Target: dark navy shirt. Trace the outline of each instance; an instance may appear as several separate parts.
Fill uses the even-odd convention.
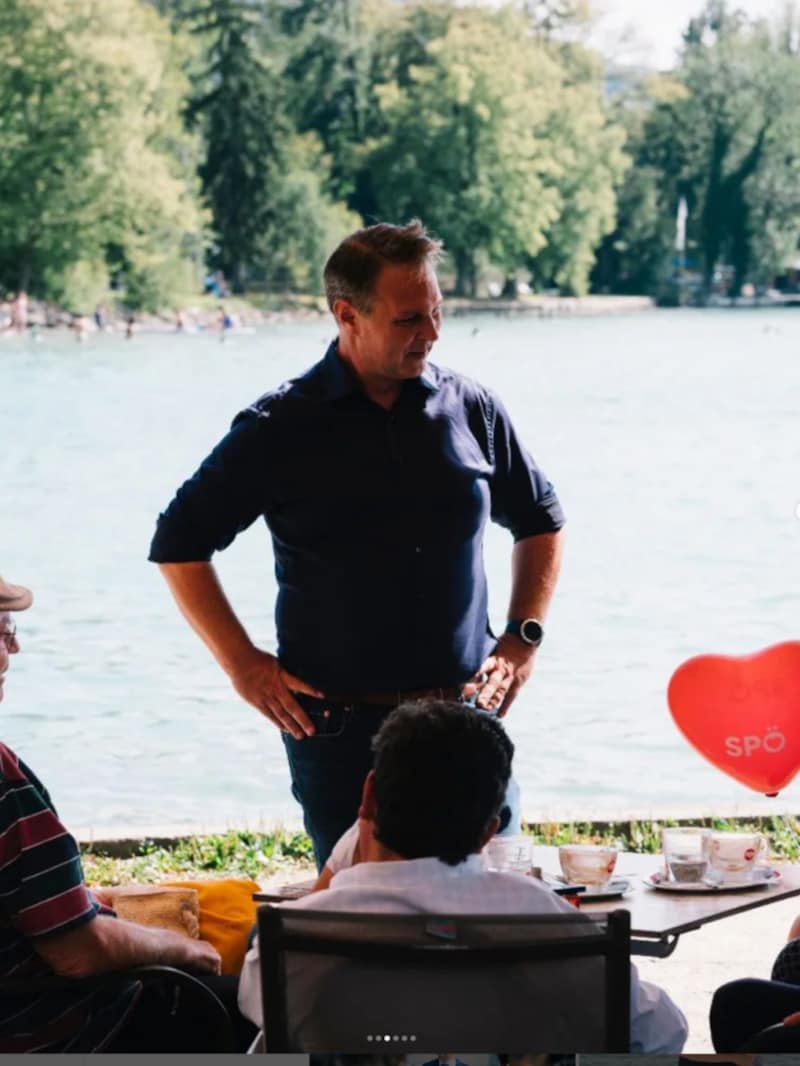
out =
[[[487,587],[482,558],[483,531],[490,518],[509,529],[515,540],[560,529],[564,518],[553,488],[519,441],[503,407],[488,390],[461,375],[429,364],[422,378],[407,381],[390,412],[368,399],[333,345],[322,360],[298,378],[278,386],[236,417],[232,428],[160,516],[149,557],[153,562],[207,561],[262,515],[272,535],[278,591],[276,614],[279,659],[286,670],[329,693],[408,690],[460,684],[474,674],[494,644],[487,617]]]

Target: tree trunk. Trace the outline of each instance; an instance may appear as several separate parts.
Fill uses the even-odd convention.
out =
[[[245,287],[247,272],[246,266],[241,260],[237,260],[233,267],[231,282],[231,287],[234,294],[241,295],[245,292]]]
[[[32,251],[30,247],[26,247],[23,252],[20,259],[18,278],[18,291],[29,291],[31,285],[32,271]]]
[[[455,292],[457,296],[475,298],[477,289],[477,281],[475,263],[472,254],[464,249],[455,253],[456,277]]]
[[[714,130],[708,179],[701,221],[701,232],[703,267],[703,293],[706,298],[712,293],[713,277],[720,251],[725,209],[722,192],[722,170],[730,139],[729,135],[718,123]]]
[[[731,258],[734,271],[734,275],[729,295],[733,298],[737,298],[741,295],[742,289],[747,277],[750,261],[750,237],[748,221],[748,212],[742,198],[736,206],[735,219],[732,228]]]
[[[748,209],[744,194],[744,186],[749,177],[755,172],[762,158],[765,139],[769,126],[768,119],[760,129],[756,139],[747,154],[734,172],[727,176],[721,184],[720,196],[732,243],[731,258],[734,269],[734,277],[730,296],[738,297],[746,279],[751,255],[749,221]]]

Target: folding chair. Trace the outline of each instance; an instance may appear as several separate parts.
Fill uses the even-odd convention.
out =
[[[512,915],[391,915],[283,909],[265,905],[258,914],[265,1046],[267,1051],[389,1052],[460,1046],[475,1052],[575,1052],[628,1051],[630,1035],[630,915],[622,910],[606,914]]]

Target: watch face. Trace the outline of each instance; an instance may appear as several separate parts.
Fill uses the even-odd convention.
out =
[[[543,628],[539,622],[533,619],[527,619],[522,623],[520,631],[523,639],[527,642],[533,645],[538,645],[541,641],[543,637]]]

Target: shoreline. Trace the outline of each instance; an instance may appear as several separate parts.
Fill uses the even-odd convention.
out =
[[[45,334],[72,332],[80,342],[99,334],[126,335],[131,317],[133,334],[187,336],[210,335],[236,336],[272,325],[327,321],[331,317],[323,296],[305,296],[265,299],[262,307],[255,295],[215,299],[212,305],[205,297],[202,303],[186,303],[180,307],[183,325],[177,328],[178,309],[155,312],[136,312],[131,316],[119,309],[108,315],[102,329],[96,325],[92,314],[77,313],[39,301],[31,301],[26,331],[14,330],[0,319],[0,341],[26,336],[38,341]],[[443,302],[444,317],[482,316],[543,318],[615,316],[667,309],[688,311],[702,309],[764,310],[800,306],[800,295],[783,294],[778,298],[753,297],[733,299],[715,297],[702,307],[687,304],[680,307],[660,306],[654,297],[643,295],[593,294],[577,297],[542,294],[532,294],[513,298],[491,297],[472,298],[445,296]],[[231,312],[236,325],[223,329],[220,324],[220,308],[224,304]]]
[[[756,823],[763,829],[773,819],[800,824],[800,814],[788,810],[778,811],[752,808],[731,807],[709,809],[702,813],[690,810],[662,809],[601,818],[584,814],[539,815],[535,818],[523,817],[523,826],[529,832],[549,838],[554,837],[568,828],[576,829],[584,836],[600,836],[613,833],[633,844],[638,836],[648,837],[662,824],[703,825],[721,821],[733,823]],[[237,825],[213,825],[197,824],[153,825],[138,829],[115,830],[108,826],[82,827],[74,830],[73,834],[83,849],[116,858],[128,858],[138,854],[142,846],[168,849],[190,840],[249,834],[269,836],[302,833],[300,822],[290,824],[276,822],[269,826],[262,822],[256,825],[245,823]]]
[[[182,304],[183,328],[177,328],[178,309],[158,312],[137,312],[133,314],[135,333],[163,333],[176,335],[221,334],[220,306],[229,307],[237,326],[224,332],[234,335],[238,332],[275,324],[325,320],[331,316],[323,297],[288,298],[271,306],[266,299],[262,307],[254,296],[217,299],[212,307],[209,301]],[[490,297],[475,299],[447,296],[443,302],[444,316],[451,317],[478,314],[505,316],[527,315],[537,317],[553,317],[579,315],[622,314],[656,309],[655,301],[649,296],[589,295],[581,297],[566,297],[546,295],[531,295],[512,299]],[[107,314],[105,324],[101,329],[96,325],[92,314],[74,312],[39,301],[32,301],[29,308],[26,333],[0,326],[0,338],[36,336],[41,332],[67,331],[78,332],[81,340],[102,333],[125,335],[129,316],[119,309]]]

